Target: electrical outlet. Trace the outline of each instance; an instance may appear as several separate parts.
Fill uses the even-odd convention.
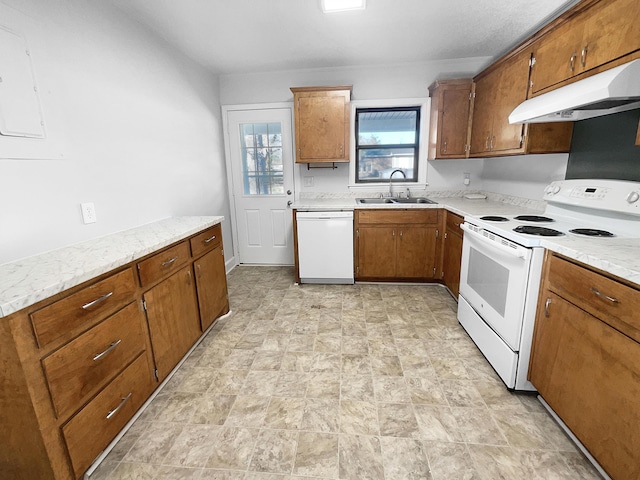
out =
[[[470,185],[470,173],[463,173],[463,184],[466,186]]]
[[[84,224],[94,223],[98,221],[97,220],[96,212],[94,203],[81,203],[81,210]]]
[[[314,183],[314,177],[312,176],[304,176],[303,179],[303,183],[304,187],[313,187]]]

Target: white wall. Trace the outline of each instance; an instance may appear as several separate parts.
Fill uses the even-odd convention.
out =
[[[552,181],[564,179],[568,160],[568,154],[547,154],[545,155],[533,155],[489,158],[484,160],[483,168],[480,177],[484,190],[509,195],[538,200],[542,199],[544,188]]]
[[[435,79],[471,77],[483,69],[492,60],[486,56],[462,60],[364,67],[351,67],[328,69],[316,69],[250,74],[220,76],[220,94],[221,102],[226,105],[239,104],[255,104],[275,102],[290,102],[294,98],[289,87],[298,86],[331,85],[353,85],[352,100],[372,100],[406,98],[428,98],[428,87]],[[477,174],[482,164],[483,160],[474,160],[470,165],[463,161],[448,162],[445,166],[442,162],[428,162],[427,179],[430,189],[436,190],[464,188],[460,171],[471,171]],[[348,165],[342,164],[336,170],[326,169],[317,169],[307,170],[307,165],[296,165],[300,178],[313,176],[313,187],[304,187],[300,184],[295,185],[297,192],[348,192],[349,174]],[[481,188],[479,175],[475,175],[475,182],[470,188]]]
[[[293,86],[332,85],[353,85],[352,99],[360,100],[428,97],[428,87],[435,79],[450,78],[461,78],[475,75],[490,62],[490,58],[483,57],[459,61],[445,61],[406,65],[389,65],[385,67],[357,67],[220,76],[220,99],[223,104],[254,104],[293,101],[289,88]],[[429,190],[482,190],[540,200],[544,188],[550,181],[564,178],[568,154],[559,154],[480,159],[427,161],[427,179]],[[348,193],[349,173],[348,165],[340,164],[336,170],[326,169],[307,169],[307,165],[296,165],[301,183],[296,185],[297,192],[321,192]],[[313,176],[313,187],[302,187],[302,179]],[[462,184],[464,172],[470,173],[471,183],[467,188]]]
[[[225,243],[231,246],[218,82],[216,77],[178,53],[132,20],[100,3],[76,0],[0,0],[0,24],[24,35],[30,48],[48,134],[48,159],[17,160],[3,159],[3,144],[0,138],[0,263],[17,259],[171,216],[184,215],[225,215]],[[95,202],[98,220],[96,224],[83,225],[79,206],[80,202]],[[29,149],[25,139],[25,152]]]

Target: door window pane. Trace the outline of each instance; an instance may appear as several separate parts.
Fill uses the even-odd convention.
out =
[[[284,177],[282,157],[282,135],[280,123],[258,123],[256,124],[241,124],[240,128],[243,169],[244,195],[284,195]]]

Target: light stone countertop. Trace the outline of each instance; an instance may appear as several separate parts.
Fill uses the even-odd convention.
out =
[[[439,203],[435,204],[359,204],[354,197],[307,198],[298,200],[292,207],[299,210],[320,211],[335,210],[420,208],[443,208],[462,216],[538,214],[544,211],[545,203],[521,198],[504,196],[486,192],[487,200],[471,200],[464,198],[460,192],[425,192],[424,196]],[[584,238],[572,236],[545,238],[541,241],[542,246],[550,250],[622,278],[640,286],[640,229],[637,238]]]
[[[126,264],[214,225],[221,223],[224,217],[220,216],[191,216],[168,218],[120,232],[23,259],[0,265],[0,318],[15,312],[72,287]]]

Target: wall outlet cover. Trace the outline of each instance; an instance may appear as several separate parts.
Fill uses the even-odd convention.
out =
[[[84,224],[94,223],[97,222],[97,217],[94,203],[81,203],[81,210]]]

